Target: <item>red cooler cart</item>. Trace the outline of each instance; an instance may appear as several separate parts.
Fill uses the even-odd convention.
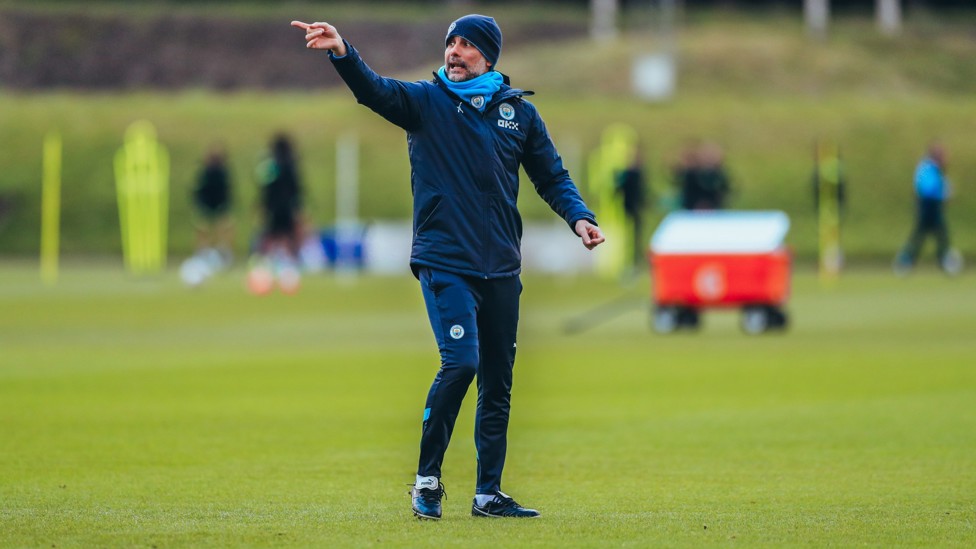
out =
[[[706,212],[674,212],[665,217],[652,237],[649,254],[653,301],[652,323],[654,330],[660,333],[669,333],[682,328],[698,328],[701,309],[742,307],[741,327],[746,333],[755,334],[787,327],[787,315],[783,309],[789,293],[791,257],[783,242],[789,227],[789,219],[785,213],[777,211],[710,211]]]

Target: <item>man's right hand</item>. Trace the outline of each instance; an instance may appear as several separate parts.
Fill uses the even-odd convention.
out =
[[[299,21],[292,21],[291,25],[305,30],[306,47],[313,49],[324,49],[331,50],[333,54],[338,57],[345,56],[347,52],[345,44],[335,27],[325,22],[306,23]]]

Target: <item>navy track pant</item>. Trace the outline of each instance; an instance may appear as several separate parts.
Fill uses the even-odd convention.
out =
[[[441,364],[426,399],[418,471],[419,475],[441,477],[441,467],[462,401],[472,380],[477,377],[478,396],[474,435],[478,458],[476,494],[490,494],[501,489],[501,477],[506,455],[513,367],[515,358],[519,303],[522,286],[518,276],[487,280],[422,268],[419,276],[428,314],[440,353]]]
[[[948,229],[944,214],[942,201],[929,199],[920,199],[917,206],[917,215],[915,225],[911,234],[900,255],[900,261],[907,265],[913,265],[916,261],[927,233],[931,233],[935,236],[937,245],[937,256],[940,262],[945,260],[950,250]]]

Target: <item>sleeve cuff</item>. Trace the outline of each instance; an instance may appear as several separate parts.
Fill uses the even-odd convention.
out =
[[[344,59],[348,57],[351,51],[351,46],[344,38],[343,41],[346,47],[346,54],[342,56],[335,55],[333,51],[329,50],[328,54],[331,60],[340,60]]]
[[[575,217],[570,220],[569,225],[570,229],[575,234],[575,227],[576,223],[580,220],[586,220],[595,226],[598,226],[598,224],[595,219],[595,218],[589,215],[583,214]]]
[[[598,224],[593,216],[585,214],[581,214],[576,216],[571,219],[570,224],[574,225],[580,220],[586,220],[593,224],[593,225],[598,226]]]

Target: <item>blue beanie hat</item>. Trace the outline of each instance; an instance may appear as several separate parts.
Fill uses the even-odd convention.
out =
[[[458,19],[449,26],[445,40],[445,46],[452,36],[458,36],[465,39],[477,48],[491,65],[492,70],[496,65],[501,52],[502,42],[502,34],[500,28],[492,17],[475,14],[471,14]]]

